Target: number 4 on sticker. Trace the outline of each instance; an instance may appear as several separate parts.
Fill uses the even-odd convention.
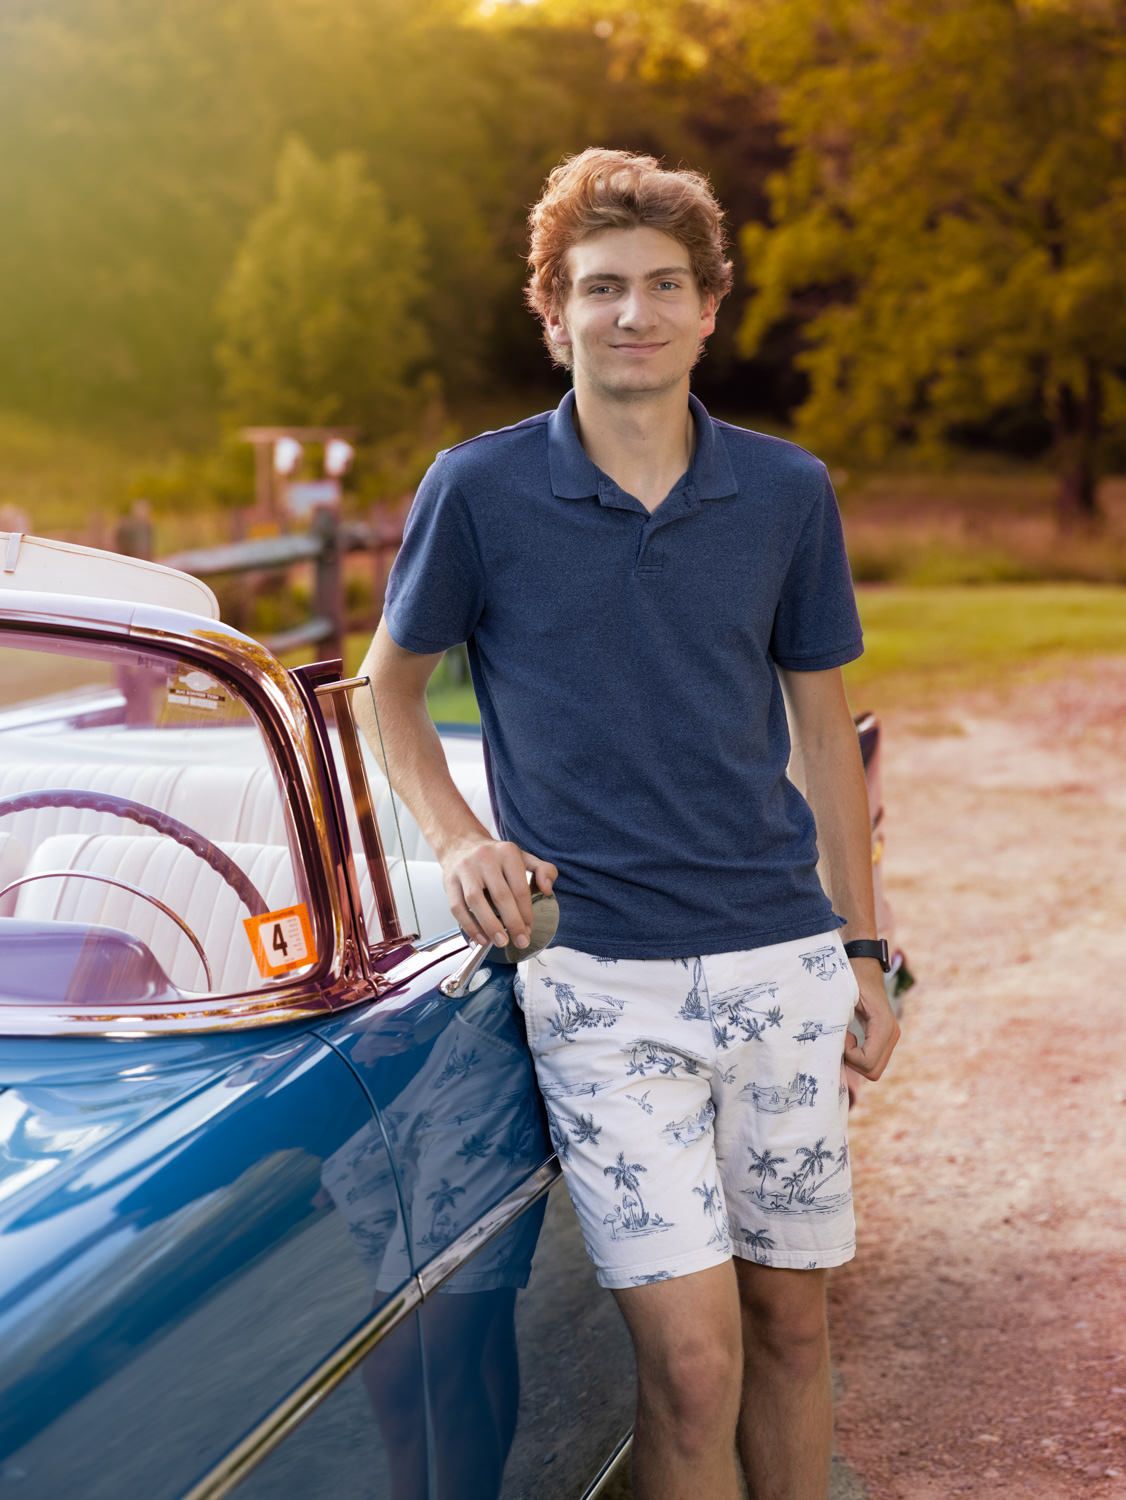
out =
[[[306,904],[300,904],[281,910],[262,914],[243,920],[260,973],[265,977],[272,977],[316,961],[312,931]]]

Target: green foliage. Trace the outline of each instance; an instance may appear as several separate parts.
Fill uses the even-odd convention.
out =
[[[1101,387],[1121,376],[1126,324],[1126,185],[1121,168],[1126,65],[1108,6],[940,0],[921,8],[911,0],[764,0],[747,19],[745,54],[751,72],[774,87],[779,121],[794,154],[787,169],[769,180],[773,223],[747,225],[741,246],[755,289],[740,332],[748,356],[801,298],[816,309],[803,329],[809,342],[796,361],[810,378],[809,396],[796,415],[799,439],[834,453],[878,462],[904,434],[918,437],[922,451],[940,451],[950,427],[1017,403],[1037,403],[1056,424],[1061,447],[1092,438],[1067,421],[1068,399],[1098,401]]]
[[[411,378],[428,351],[428,342],[415,311],[424,293],[421,230],[412,219],[390,217],[382,190],[367,178],[361,154],[347,151],[322,164],[298,137],[287,139],[277,167],[275,199],[252,220],[219,303],[224,335],[218,351],[230,416],[251,424],[359,422],[369,432],[388,433],[403,423],[412,394]]]
[[[158,513],[171,514],[188,509],[233,508],[249,504],[254,494],[254,462],[251,446],[231,431],[226,431],[215,447],[200,453],[173,451],[161,463],[137,466],[126,487],[127,497],[148,499]]]

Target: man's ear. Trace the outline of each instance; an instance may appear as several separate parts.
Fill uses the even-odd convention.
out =
[[[714,293],[708,292],[702,298],[700,335],[701,339],[708,337],[715,329],[718,304]]]
[[[551,342],[557,345],[570,346],[571,341],[569,333],[558,309],[552,309],[545,312],[544,319],[545,329]]]

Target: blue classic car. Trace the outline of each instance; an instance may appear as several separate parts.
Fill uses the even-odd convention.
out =
[[[449,913],[438,864],[385,779],[368,681],[342,678],[338,661],[286,671],[261,645],[219,622],[214,596],[199,581],[156,565],[0,532],[0,1497],[136,1500],[211,1496],[576,1497],[596,1494],[629,1444],[634,1378],[628,1338],[613,1300],[597,1288],[549,1139],[513,989],[512,953],[471,950]],[[442,737],[455,781],[486,826],[495,829],[478,731],[447,728]],[[860,721],[879,852],[878,727],[870,715]],[[892,993],[908,981],[897,957]]]

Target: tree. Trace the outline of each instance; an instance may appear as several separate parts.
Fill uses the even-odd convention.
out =
[[[544,0],[539,8],[558,21],[593,23],[615,54],[617,67],[667,79],[700,78],[725,104],[728,118],[758,118],[765,94],[790,159],[766,175],[768,211],[745,226],[739,247],[751,287],[738,339],[744,358],[763,354],[770,336],[799,327],[806,343],[794,357],[810,388],[794,414],[800,441],[876,463],[903,437],[938,460],[957,431],[1013,409],[1033,411],[1051,428],[1061,524],[1096,520],[1101,435],[1126,418],[1126,63],[1123,0],[838,0]],[[723,145],[747,153],[749,178],[770,161],[757,132]],[[701,139],[721,140],[708,118]]]
[[[391,433],[401,420],[429,345],[416,311],[424,290],[421,231],[409,217],[390,218],[380,189],[366,177],[362,155],[345,151],[322,163],[297,135],[287,138],[277,165],[275,197],[252,221],[220,298],[219,311],[225,334],[218,350],[230,415],[245,421],[323,423],[342,420],[359,422],[375,437]]]
[[[1053,426],[1060,524],[1096,519],[1099,440],[1109,405],[1124,409],[1126,370],[1126,54],[1120,42],[1120,0],[934,0],[925,8],[905,0],[758,0],[747,12],[745,54],[750,72],[771,84],[792,159],[769,183],[773,223],[746,226],[741,245],[756,291],[746,310],[740,336],[745,355],[757,349],[770,327],[818,296],[822,304],[805,325],[808,347],[798,358],[812,384],[796,416],[799,438],[876,461],[903,435],[938,454],[953,428],[1015,405],[1033,404]]]

